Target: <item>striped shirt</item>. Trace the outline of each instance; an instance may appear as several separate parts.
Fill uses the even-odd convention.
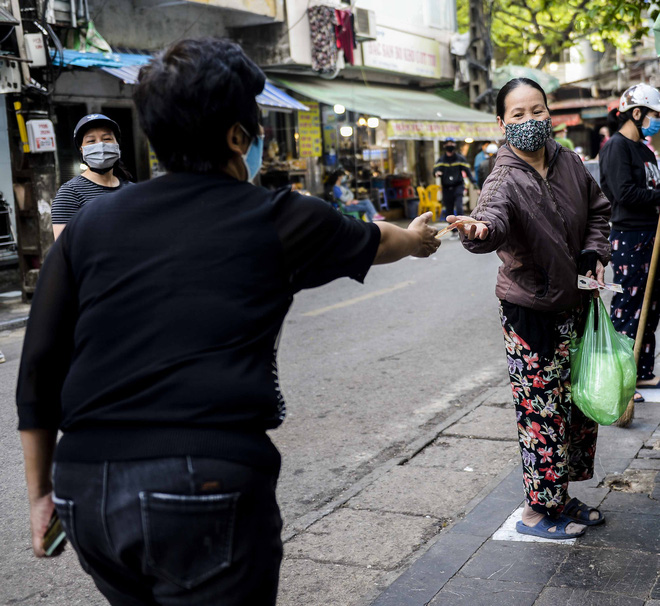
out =
[[[115,187],[108,187],[99,185],[84,177],[79,175],[70,180],[62,185],[58,191],[52,204],[52,224],[66,224],[87,203],[106,193],[116,192],[128,183],[120,179],[120,185]]]

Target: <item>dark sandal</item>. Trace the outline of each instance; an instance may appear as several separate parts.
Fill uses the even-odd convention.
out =
[[[633,401],[636,403],[640,403],[645,402],[645,399],[639,391],[635,391],[635,392],[633,396]]]
[[[598,525],[604,522],[605,518],[602,513],[598,509],[590,507],[574,497],[569,500],[565,505],[562,513],[568,518],[577,523],[592,526]],[[594,511],[598,512],[599,517],[595,519],[590,519],[590,514]]]
[[[565,516],[561,515],[553,519],[549,516],[545,516],[534,526],[527,526],[521,520],[516,523],[516,529],[518,533],[540,537],[548,539],[561,540],[577,538],[585,533],[585,528],[576,533],[567,533],[566,529],[568,525],[576,521]],[[554,527],[554,531],[549,530]]]

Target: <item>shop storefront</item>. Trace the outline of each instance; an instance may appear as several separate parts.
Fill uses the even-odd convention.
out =
[[[382,85],[370,85],[338,79],[332,80],[287,77],[275,79],[278,85],[292,92],[306,105],[312,105],[318,120],[313,122],[314,154],[307,156],[308,163],[311,156],[315,167],[323,171],[325,179],[340,167],[352,176],[351,187],[358,197],[368,197],[381,205],[405,206],[405,200],[416,197],[416,187],[434,184],[433,165],[440,152],[440,143],[450,137],[467,144],[475,142],[497,140],[502,136],[493,116],[454,104],[429,92]],[[299,141],[303,138],[303,128],[300,123],[303,113],[299,113]],[[308,146],[298,145],[302,157]],[[320,189],[310,193],[321,194]]]
[[[164,172],[146,138],[139,128],[132,98],[133,86],[137,83],[140,68],[150,60],[152,56],[118,53],[107,54],[64,50],[63,54],[54,57],[54,63],[77,70],[64,72],[58,80],[54,93],[60,183],[68,180],[81,172],[79,155],[71,140],[73,129],[79,118],[88,113],[104,113],[119,123],[122,131],[122,159],[136,179],[142,180],[158,176]],[[302,189],[306,187],[306,163],[299,161],[297,134],[298,130],[297,111],[307,112],[310,108],[285,93],[270,82],[266,82],[264,90],[257,98],[264,120],[265,135],[264,170],[262,174],[266,184],[274,186],[291,183]]]

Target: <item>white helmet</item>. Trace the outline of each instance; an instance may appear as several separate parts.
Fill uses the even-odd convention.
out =
[[[619,112],[625,112],[636,107],[645,107],[660,112],[660,92],[655,88],[647,84],[642,83],[633,86],[626,90],[621,97],[619,105]]]
[[[492,143],[486,147],[485,152],[486,153],[491,155],[496,154],[498,150],[498,146],[496,144]]]

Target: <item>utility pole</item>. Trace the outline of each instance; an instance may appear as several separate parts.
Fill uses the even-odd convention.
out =
[[[492,59],[492,47],[490,37],[490,5],[487,16],[484,12],[484,3],[489,0],[470,0],[469,6],[470,24],[470,44],[468,50],[468,63],[470,80],[469,85],[469,94],[470,102],[473,108],[491,112],[494,108],[492,85],[490,77],[490,66]]]

